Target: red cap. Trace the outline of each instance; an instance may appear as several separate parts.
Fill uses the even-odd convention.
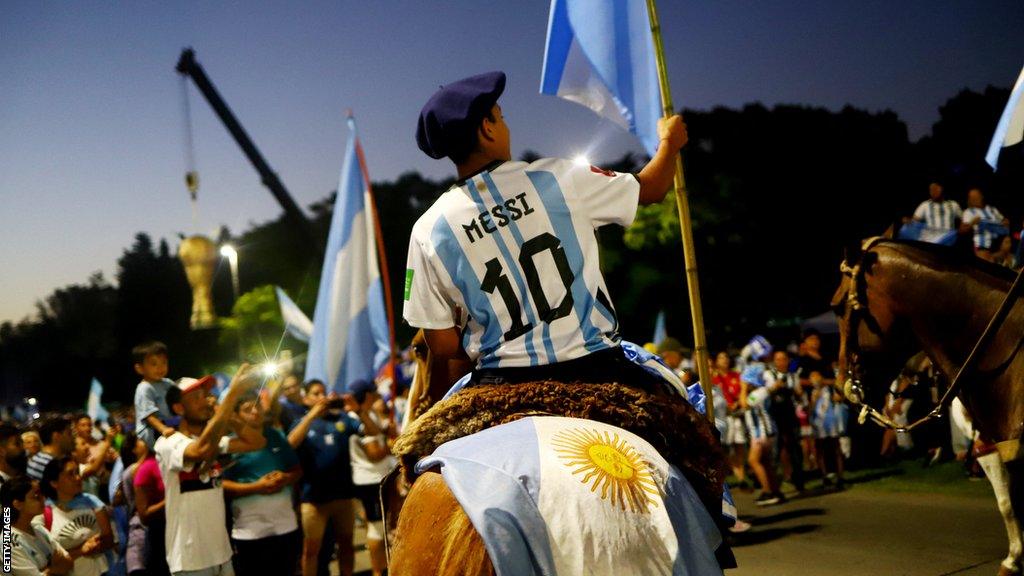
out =
[[[209,374],[198,379],[186,377],[179,379],[177,385],[183,395],[202,387],[208,390],[212,389],[215,384],[215,378]]]

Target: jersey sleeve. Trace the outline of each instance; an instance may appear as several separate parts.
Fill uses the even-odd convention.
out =
[[[963,214],[962,210],[960,206],[956,201],[950,200],[950,208],[955,218],[959,220],[963,220]]]
[[[628,173],[621,173],[605,170],[592,166],[573,165],[571,169],[573,189],[577,198],[585,208],[595,228],[608,224],[617,224],[623,226],[629,226],[635,218],[638,209],[640,185],[635,175]]]
[[[921,202],[915,210],[913,214],[913,220],[921,222],[925,222],[927,215],[927,202]]]
[[[404,296],[403,317],[412,327],[428,329],[445,329],[455,326],[454,306],[450,299],[445,295],[442,277],[435,268],[440,265],[427,240],[419,237],[415,228],[410,243],[407,264]]]

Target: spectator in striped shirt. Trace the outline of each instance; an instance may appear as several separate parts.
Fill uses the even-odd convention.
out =
[[[741,377],[747,385],[743,390],[742,404],[746,409],[744,416],[750,441],[748,462],[763,490],[754,503],[760,506],[777,504],[785,500],[781,492],[774,466],[773,448],[776,426],[769,413],[770,399],[770,392],[765,385],[762,371],[752,365],[743,371]]]
[[[929,199],[921,203],[914,211],[912,220],[923,224],[934,233],[941,233],[959,229],[963,214],[960,206],[955,200],[945,199],[943,185],[933,180],[929,185]]]
[[[49,417],[39,427],[40,436],[44,444],[41,450],[30,459],[27,466],[27,475],[35,480],[42,480],[44,470],[47,464],[55,458],[62,458],[69,455],[74,450],[74,438],[71,425],[71,420],[67,417],[62,415]]]
[[[1009,232],[1009,221],[996,207],[986,204],[982,191],[976,187],[969,190],[967,198],[968,207],[963,213],[963,220],[965,225],[970,226],[973,231],[973,240],[975,252],[978,257],[991,261],[993,252],[999,248],[994,241],[1003,236],[1007,236]]]

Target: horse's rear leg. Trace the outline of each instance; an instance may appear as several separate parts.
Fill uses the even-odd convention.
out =
[[[998,508],[1006,526],[1009,544],[1008,554],[1000,566],[1000,576],[1020,574],[1024,555],[1024,540],[1019,519],[1024,518],[1024,465],[1021,461],[1005,464],[1001,460],[998,451],[977,458],[995,492]]]
[[[469,519],[447,487],[439,473],[427,472],[417,479],[410,490],[400,513],[394,546],[391,550],[389,574],[393,576],[413,576],[426,575],[451,576],[491,576],[495,574],[482,540],[473,527]]]

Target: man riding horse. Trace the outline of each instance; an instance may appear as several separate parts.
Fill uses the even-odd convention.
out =
[[[558,416],[596,420],[625,428],[654,444],[656,451],[686,475],[711,518],[719,519],[724,465],[708,424],[687,401],[683,386],[648,354],[620,341],[617,318],[600,269],[596,228],[607,224],[630,225],[640,206],[662,201],[674,180],[676,154],[687,142],[686,126],[679,115],[658,121],[660,145],[652,160],[636,174],[618,173],[559,159],[543,159],[528,163],[511,161],[510,132],[497,102],[507,82],[503,72],[491,72],[456,81],[438,90],[421,110],[416,135],[419,148],[434,159],[448,158],[455,164],[459,178],[418,220],[412,229],[406,275],[404,319],[422,330],[431,356],[430,390],[445,390],[467,372],[453,401],[435,406],[433,424],[419,420],[396,446],[397,453],[412,454],[414,463],[438,447],[439,437],[452,438],[481,431],[483,398],[504,395],[496,403],[512,414],[504,423],[523,417]],[[412,394],[409,412],[415,415],[423,411]],[[454,435],[447,430],[468,421],[467,430]],[[726,547],[720,548],[720,562],[732,562]],[[410,459],[402,456],[408,474]],[[716,533],[708,542],[721,540]]]
[[[553,158],[529,163],[511,162],[510,131],[497,102],[505,87],[505,73],[493,72],[467,78],[441,88],[421,111],[416,135],[419,148],[434,159],[448,157],[456,166],[459,180],[415,223],[410,241],[406,279],[404,317],[409,324],[423,329],[436,369],[444,370],[451,360],[474,363],[471,383],[508,383],[540,380],[635,383],[659,386],[646,371],[627,360],[620,348],[616,315],[600,270],[596,227],[611,223],[629,226],[639,206],[661,202],[673,182],[676,154],[687,142],[686,127],[679,115],[659,122],[660,147],[654,157],[638,174],[620,174]]]

